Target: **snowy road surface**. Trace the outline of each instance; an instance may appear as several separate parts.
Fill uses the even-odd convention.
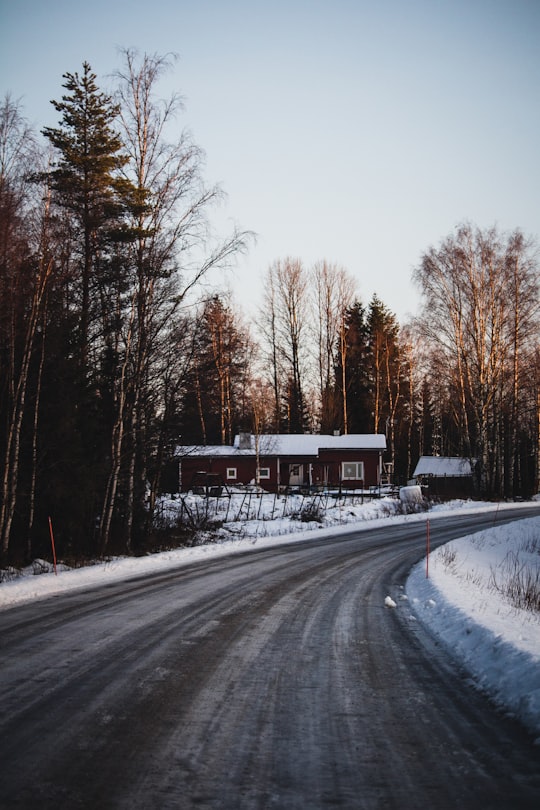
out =
[[[409,612],[384,606],[387,595],[397,601],[411,567],[425,552],[425,527],[415,523],[384,527],[325,540],[321,538],[200,563],[167,573],[31,603],[0,612],[0,806],[4,808],[160,808],[199,808],[309,810],[320,808],[461,808],[536,808],[540,791],[540,751],[516,722],[498,712],[476,691]],[[432,546],[492,524],[492,514],[432,519]]]

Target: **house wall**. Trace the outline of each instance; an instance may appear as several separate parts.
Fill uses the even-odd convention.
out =
[[[329,478],[329,484],[335,486],[340,484],[352,488],[376,486],[380,483],[379,467],[380,463],[380,455],[378,450],[365,450],[321,449],[319,454],[320,464],[328,466]],[[342,466],[343,462],[363,462],[363,479],[356,479],[342,480]]]
[[[379,452],[375,450],[354,450],[332,449],[320,451],[319,458],[307,457],[260,457],[259,464],[260,469],[268,471],[268,477],[261,477],[260,484],[267,491],[276,492],[279,487],[287,487],[298,479],[290,477],[294,467],[300,466],[300,482],[296,486],[325,486],[355,488],[375,486],[379,483]],[[203,472],[220,476],[223,483],[230,486],[248,484],[256,480],[256,460],[254,456],[188,456],[180,460],[180,469],[181,491],[188,491],[196,473]],[[357,478],[342,480],[342,462],[363,463],[363,478]],[[227,470],[232,468],[236,469],[236,478],[227,477]]]
[[[200,456],[201,457],[186,457],[180,460],[180,491],[188,491],[196,474],[200,472],[216,474],[220,476],[223,483],[232,486],[236,484],[248,484],[255,479],[256,466],[255,457],[233,457],[218,456],[220,457]],[[232,468],[236,469],[236,478],[227,478],[227,470]]]

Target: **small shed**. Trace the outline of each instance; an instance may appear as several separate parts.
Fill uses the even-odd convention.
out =
[[[470,459],[461,457],[425,456],[421,456],[414,471],[414,477],[418,483],[427,488],[430,496],[446,500],[459,497],[471,497],[474,492],[473,471],[474,461]]]

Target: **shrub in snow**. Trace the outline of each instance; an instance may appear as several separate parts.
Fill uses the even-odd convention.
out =
[[[7,582],[15,579],[21,576],[22,572],[18,569],[12,566],[7,566],[9,567],[0,570],[0,582]]]
[[[492,566],[491,573],[491,584],[498,591],[515,607],[540,613],[540,564],[533,560],[524,559],[523,553],[529,550],[525,548],[510,550],[496,571]]]
[[[317,522],[322,524],[324,520],[324,511],[322,510],[320,504],[313,503],[309,503],[299,510],[290,515],[291,519],[295,520],[299,520],[302,522]]]
[[[32,562],[33,574],[38,575],[47,573],[51,573],[54,569],[53,565],[47,561],[42,559],[36,559]]]

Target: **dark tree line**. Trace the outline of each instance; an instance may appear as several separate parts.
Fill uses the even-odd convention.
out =
[[[179,334],[183,308],[208,272],[245,247],[247,234],[235,233],[208,252],[208,213],[221,191],[204,185],[201,152],[183,132],[175,143],[166,139],[167,127],[178,107],[178,99],[165,102],[155,97],[156,84],[168,60],[125,52],[125,69],[117,74],[115,96],[102,93],[88,63],[80,73],[65,74],[62,100],[53,104],[60,117],[58,126],[42,130],[50,149],[40,151],[30,136],[18,105],[7,96],[1,109],[0,246],[0,355],[2,374],[0,394],[0,442],[2,481],[0,527],[3,557],[21,558],[40,552],[48,515],[53,517],[63,553],[79,556],[135,549],[145,541],[180,398],[182,362],[171,356],[171,345],[181,345]]]
[[[44,552],[51,515],[62,555],[77,558],[145,548],[150,536],[157,495],[172,484],[163,476],[176,444],[230,444],[238,430],[264,432],[385,433],[388,447],[386,462],[394,481],[407,482],[420,455],[463,455],[476,461],[478,493],[492,497],[526,495],[538,490],[540,386],[538,326],[538,266],[535,248],[519,231],[506,235],[465,226],[424,255],[414,275],[423,297],[422,315],[404,327],[376,295],[366,304],[359,298],[353,277],[343,268],[323,261],[308,270],[299,258],[278,259],[268,268],[261,314],[251,330],[225,294],[206,292],[207,274],[245,248],[250,234],[236,233],[208,250],[208,216],[221,191],[204,183],[201,151],[183,131],[175,140],[168,137],[180,106],[178,98],[160,100],[155,91],[169,60],[126,51],[111,94],[102,92],[89,65],[64,76],[64,96],[54,104],[59,125],[43,129],[45,150],[29,129],[18,104],[7,96],[0,109],[0,528],[3,560],[20,561]]]

